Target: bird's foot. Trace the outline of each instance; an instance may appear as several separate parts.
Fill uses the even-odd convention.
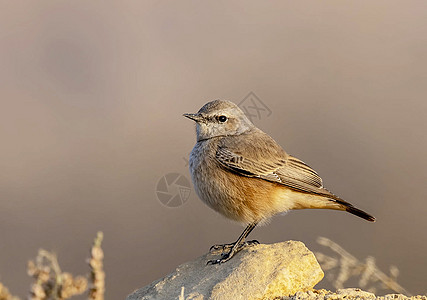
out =
[[[213,253],[219,251],[223,252],[232,248],[236,245],[236,241],[235,243],[223,244],[214,245],[210,248],[209,252]],[[259,241],[255,240],[250,240],[252,241],[248,241],[241,243],[238,247],[238,251],[248,246],[251,246],[259,244]]]
[[[219,259],[214,260],[210,260],[206,263],[209,264],[220,264],[225,262],[231,259],[235,254],[241,250],[246,247],[256,245],[260,243],[256,240],[251,240],[253,241],[249,241],[238,244],[236,243],[217,245],[211,246],[210,251],[211,253],[216,251],[221,250],[221,258]],[[226,250],[230,250],[227,253]]]

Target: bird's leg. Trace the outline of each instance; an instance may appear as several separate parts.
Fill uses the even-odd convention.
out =
[[[254,222],[254,223],[249,224],[245,229],[236,242],[229,244],[219,245],[215,245],[211,247],[210,251],[217,250],[221,249],[223,252],[221,256],[221,259],[213,260],[208,261],[207,264],[218,264],[223,263],[231,259],[234,255],[245,247],[251,245],[259,244],[259,242],[255,240],[246,242],[244,240],[256,226],[258,224]],[[225,252],[225,250],[229,250],[227,249],[231,249],[227,252]]]

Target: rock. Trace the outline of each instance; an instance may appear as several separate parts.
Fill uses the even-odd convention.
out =
[[[374,294],[357,289],[353,288],[347,289],[341,289],[336,292],[333,292],[322,289],[323,290],[316,290],[305,292],[298,292],[294,295],[290,297],[285,297],[282,299],[291,300],[320,300],[327,299],[331,300],[338,299],[359,299],[374,300],[377,298]]]
[[[302,292],[297,292],[294,296],[283,297],[279,299],[288,300],[332,300],[341,299],[350,300],[354,299],[361,300],[418,300],[427,300],[427,296],[416,296],[408,297],[404,295],[398,294],[391,294],[383,296],[376,296],[372,293],[368,292],[355,288],[349,288],[345,289],[340,289],[335,292],[324,290],[317,290]]]
[[[218,265],[206,265],[207,260],[219,258],[219,253],[208,253],[193,261],[182,264],[172,273],[161,279],[156,281],[151,284],[136,291],[127,297],[127,300],[158,299],[195,299],[199,300],[213,299],[217,300],[226,299],[271,299],[284,296],[292,295],[299,291],[306,291],[311,289],[322,279],[324,274],[313,253],[308,250],[303,243],[296,241],[290,241],[268,245],[261,244],[249,247],[239,252],[228,262]],[[183,296],[181,294],[183,287]]]

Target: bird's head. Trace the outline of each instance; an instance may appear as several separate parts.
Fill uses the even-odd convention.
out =
[[[254,126],[239,107],[235,104],[229,101],[221,100],[214,100],[204,105],[197,113],[191,114],[192,113],[182,115],[196,122],[197,141],[204,140],[220,136],[224,136],[239,135],[254,128]]]

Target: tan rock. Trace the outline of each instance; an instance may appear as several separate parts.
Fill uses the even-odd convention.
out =
[[[357,288],[349,288],[345,289],[340,289],[335,292],[328,291],[323,289],[321,290],[315,290],[304,292],[298,292],[294,295],[288,297],[284,297],[280,299],[287,300],[339,300],[343,299],[348,300],[395,300],[427,300],[427,296],[416,296],[408,297],[404,295],[398,294],[391,294],[383,296],[375,296],[373,293],[367,292]]]
[[[312,289],[323,277],[323,273],[313,253],[308,250],[303,243],[296,241],[289,241],[270,245],[257,245],[244,249],[229,261],[220,265],[205,265],[208,260],[218,258],[219,255],[209,254],[204,255],[193,261],[182,264],[171,274],[139,290],[128,296],[127,300],[158,299],[206,299],[213,299],[217,300],[226,299],[270,299],[294,294],[299,291],[306,291]]]

